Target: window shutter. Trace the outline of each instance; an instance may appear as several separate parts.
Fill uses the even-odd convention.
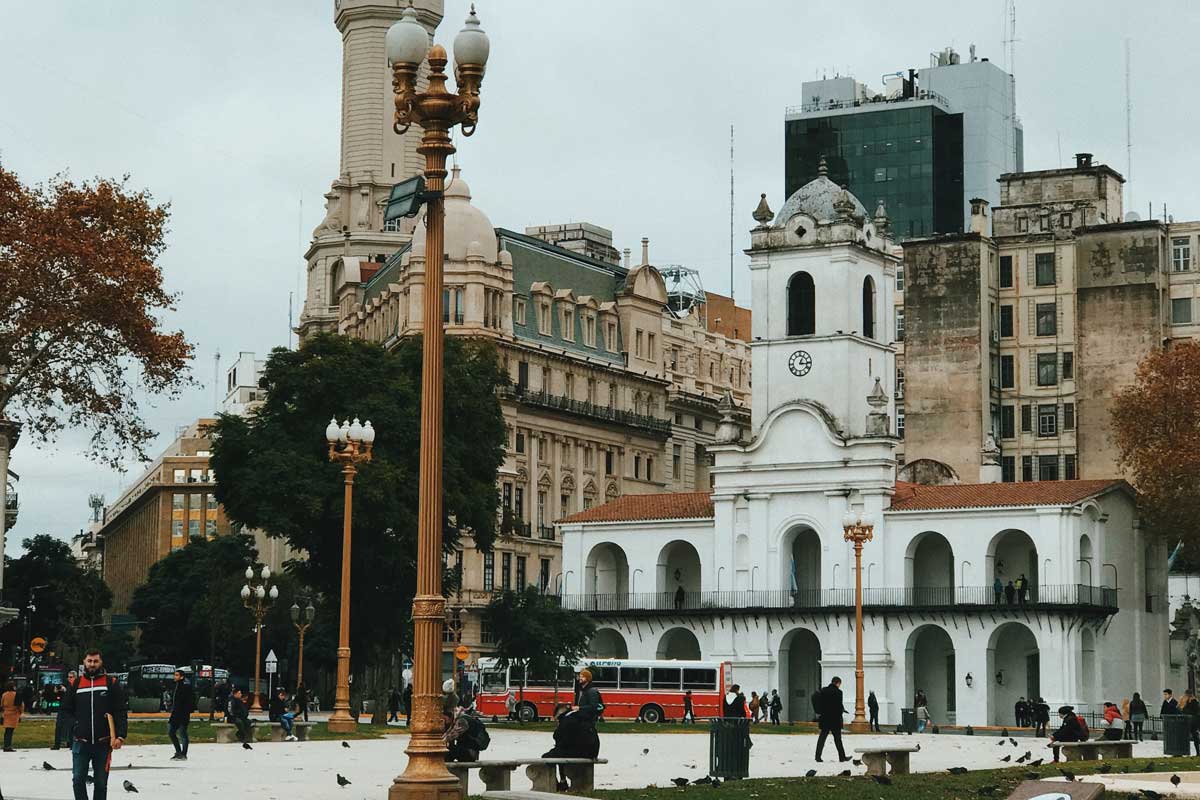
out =
[[[1027,353],[1029,365],[1029,386],[1038,386],[1037,361],[1037,354],[1033,351],[1028,351]]]
[[[1058,336],[1063,337],[1067,333],[1064,326],[1064,307],[1063,300],[1061,297],[1056,299],[1056,317],[1057,315],[1056,329]]]
[[[1027,286],[1031,287],[1036,286],[1036,256],[1027,260]]]
[[[1031,298],[1027,300],[1027,333],[1031,336],[1035,336],[1037,332],[1036,327],[1036,300]]]

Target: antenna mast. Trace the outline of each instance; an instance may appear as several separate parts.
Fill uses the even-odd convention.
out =
[[[214,370],[213,393],[213,414],[217,413],[219,409],[218,402],[219,371],[220,367],[220,352],[218,347],[214,354]]]
[[[734,277],[734,127],[731,123],[730,130],[730,197],[729,201],[730,215],[730,298],[732,302],[735,296]]]
[[[1124,42],[1125,58],[1125,83],[1126,105],[1126,145],[1127,153],[1126,180],[1125,187],[1127,195],[1127,205],[1131,210],[1134,206],[1132,187],[1132,122],[1131,75],[1131,40],[1127,37]]]

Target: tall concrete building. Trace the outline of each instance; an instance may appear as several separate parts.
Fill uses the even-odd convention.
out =
[[[1023,169],[1023,133],[1015,112],[1015,91],[1013,78],[987,59],[975,59],[974,47],[966,63],[950,48],[932,56],[929,68],[911,69],[886,77],[883,88],[878,92],[848,76],[802,83],[803,104],[787,109],[785,116],[785,192],[788,197],[820,175],[823,159],[830,179],[852,191],[872,208],[883,201],[891,222],[893,235],[900,239],[963,231],[970,215],[969,198],[982,197],[994,206],[998,201],[998,175]]]
[[[1138,219],[1122,210],[1122,176],[1085,153],[1077,155],[1075,167],[1001,175],[1000,204],[989,221],[986,202],[977,201],[970,232],[904,242],[903,355],[896,365],[904,428],[901,477],[921,481],[987,481],[996,466],[1003,481],[1087,479],[1120,475],[1109,424],[1112,403],[1120,389],[1132,383],[1138,362],[1158,346],[1200,334],[1195,306],[1200,280],[1194,260],[1200,223]]]
[[[384,208],[392,186],[422,171],[424,163],[416,148],[423,133],[416,124],[402,136],[393,131],[393,96],[385,43],[386,32],[409,4],[400,0],[334,0],[334,21],[343,41],[340,169],[326,196],[326,215],[315,231],[304,256],[307,263],[307,291],[298,327],[301,339],[317,331],[336,329],[336,312],[331,270],[334,259],[348,255],[372,260],[385,258],[411,239],[412,220],[384,224]],[[432,36],[443,15],[443,0],[418,0],[414,4],[419,19]],[[424,88],[428,67],[423,65],[418,84]]]

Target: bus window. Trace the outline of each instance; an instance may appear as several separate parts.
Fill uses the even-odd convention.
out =
[[[713,669],[684,668],[682,678],[682,688],[685,690],[703,690],[712,691],[717,688],[717,671]]]
[[[647,667],[623,667],[620,668],[620,688],[626,688],[649,689],[649,677],[650,669]]]
[[[651,689],[680,690],[681,670],[678,668],[652,668]]]
[[[508,689],[506,673],[502,671],[489,671],[483,673],[482,679],[483,690],[487,692],[504,692]]]
[[[617,688],[618,682],[618,668],[610,666],[606,667],[590,666],[589,668],[593,675],[593,679],[592,684],[598,688]]]

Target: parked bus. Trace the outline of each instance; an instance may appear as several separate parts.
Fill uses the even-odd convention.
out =
[[[556,702],[574,702],[575,673],[586,667],[593,673],[593,684],[601,693],[605,706],[604,719],[640,719],[654,724],[665,719],[680,720],[683,716],[685,690],[691,690],[695,717],[721,717],[721,700],[732,680],[731,662],[662,660],[586,659],[573,668],[561,667],[557,680],[531,676],[527,678],[522,696],[519,668],[498,669],[495,659],[483,658],[479,660],[480,690],[476,700],[476,709],[484,715],[502,717],[507,715],[506,698],[510,690],[517,702],[516,710],[521,720],[527,722],[552,716]]]

